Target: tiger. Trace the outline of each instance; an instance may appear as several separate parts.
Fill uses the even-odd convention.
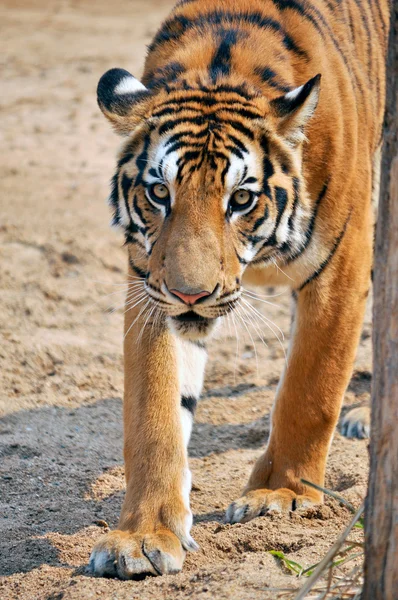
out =
[[[242,302],[242,286],[290,286],[293,300],[293,319],[286,366],[277,388],[268,441],[240,497],[230,502],[225,519],[228,524],[245,523],[270,511],[304,510],[323,501],[323,492],[304,482],[323,488],[327,456],[353,366],[370,285],[374,221],[372,196],[376,199],[385,97],[385,60],[389,26],[389,3],[385,0],[179,0],[150,43],[141,81],[122,68],[109,69],[100,79],[97,91],[99,107],[123,141],[111,185],[110,201],[114,224],[124,231],[128,257],[127,294],[124,331],[124,452],[126,491],[117,529],[104,534],[94,547],[88,565],[94,575],[126,579],[180,572],[187,553],[199,547],[191,535],[193,519],[190,507],[191,476],[187,451],[195,410],[202,391],[209,337]]]

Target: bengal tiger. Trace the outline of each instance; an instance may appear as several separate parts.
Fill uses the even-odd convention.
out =
[[[94,575],[130,578],[179,572],[187,551],[198,548],[190,533],[192,518],[189,502],[191,478],[186,451],[196,405],[201,392],[207,355],[206,342],[218,323],[242,302],[242,281],[257,285],[290,285],[296,305],[286,368],[278,386],[267,448],[257,461],[242,496],[231,503],[225,514],[227,523],[244,523],[271,510],[290,511],[322,502],[322,493],[303,483],[302,479],[323,486],[327,455],[354,360],[370,284],[373,228],[372,189],[376,198],[385,92],[385,59],[390,10],[387,0],[180,0],[149,45],[142,82],[123,69],[111,69],[98,81],[98,106],[124,140],[109,194],[114,223],[124,230],[128,254],[128,292],[125,317],[125,343],[124,448],[126,491],[118,528],[101,537],[89,561]]]

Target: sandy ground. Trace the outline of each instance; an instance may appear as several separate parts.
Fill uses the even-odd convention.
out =
[[[190,598],[277,599],[275,587],[296,588],[302,585],[267,552],[277,548],[307,567],[321,558],[348,522],[350,514],[333,501],[304,515],[268,516],[244,525],[223,525],[223,510],[237,497],[268,435],[270,407],[284,360],[281,346],[271,331],[264,329],[265,346],[254,332],[259,369],[250,339],[241,329],[238,348],[234,332],[226,329],[213,341],[204,392],[190,446],[193,479],[192,506],[195,517],[193,535],[202,548],[188,557],[182,574],[137,582],[96,579],[84,571],[93,542],[116,524],[123,494],[122,431],[122,311],[110,312],[123,303],[123,278],[126,259],[121,236],[108,227],[110,216],[105,200],[118,142],[96,107],[95,87],[105,69],[118,65],[140,75],[147,43],[172,4],[158,0],[95,0],[3,0],[1,7],[1,106],[0,331],[1,393],[0,408],[0,600],[71,600],[95,598],[124,599]],[[358,505],[365,489],[367,473],[367,442],[346,440],[336,433],[328,463],[327,485]],[[344,405],[359,405],[368,399],[370,386],[370,319],[368,313],[352,381]],[[276,305],[257,306],[287,334],[289,327],[289,294],[285,290],[273,300]]]

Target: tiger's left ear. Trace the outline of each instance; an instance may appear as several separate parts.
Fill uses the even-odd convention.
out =
[[[118,68],[114,68],[106,72],[101,78],[98,84],[97,91],[97,96],[99,107],[118,133],[125,135],[129,134],[142,122],[150,116],[150,112],[152,96],[151,92],[137,79],[126,70]]]
[[[277,127],[278,133],[284,137],[291,145],[295,146],[305,140],[304,128],[316,109],[319,100],[320,84],[321,75],[318,74],[303,85],[296,88],[282,96],[270,101],[271,111],[277,119]]]

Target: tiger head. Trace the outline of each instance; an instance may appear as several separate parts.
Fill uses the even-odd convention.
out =
[[[116,130],[126,138],[121,150],[112,184],[110,200],[114,212],[113,223],[124,228],[130,256],[130,263],[135,275],[143,277],[146,293],[167,316],[170,324],[180,336],[198,338],[208,335],[218,318],[232,310],[240,299],[242,275],[247,265],[263,265],[292,258],[304,242],[304,231],[309,218],[309,208],[302,168],[302,150],[305,126],[318,104],[320,75],[282,96],[269,100],[260,91],[242,82],[212,84],[197,77],[192,83],[186,80],[173,85],[147,87],[123,69],[111,69],[101,79],[98,86],[98,104]]]

